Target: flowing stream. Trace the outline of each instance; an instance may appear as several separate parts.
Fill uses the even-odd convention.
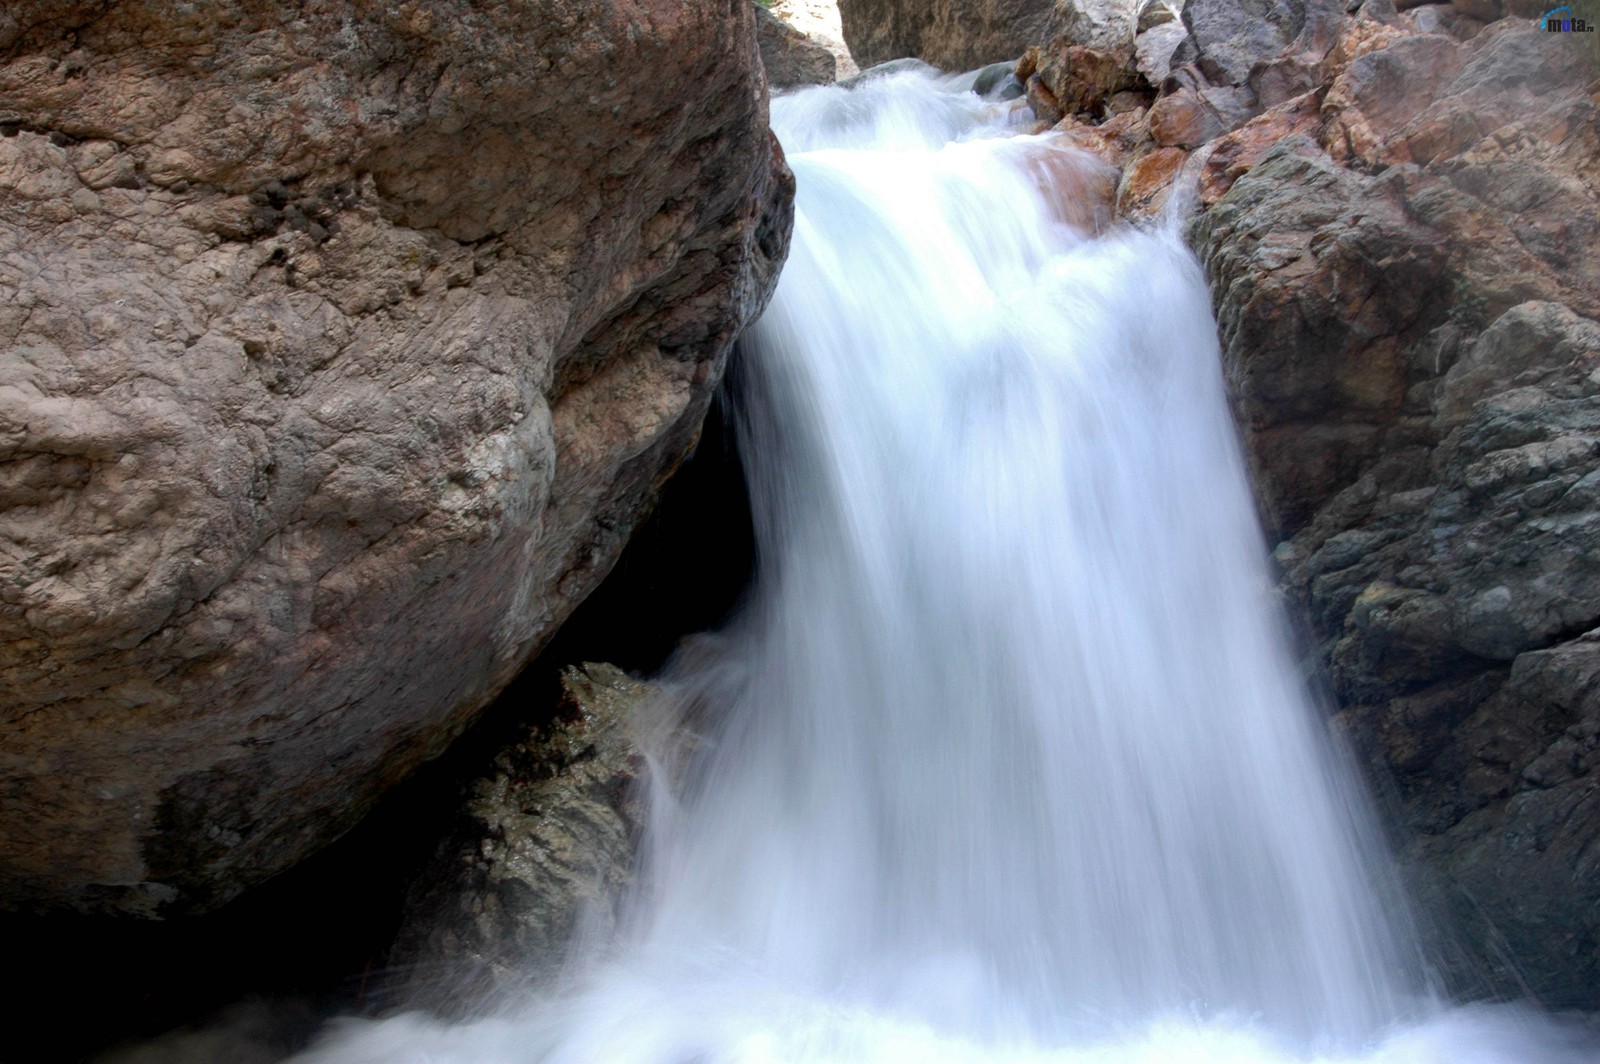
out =
[[[1019,136],[1011,109],[966,91],[972,80],[906,73],[846,89],[814,89],[773,102],[799,186],[794,247],[774,302],[743,351],[737,404],[759,540],[759,580],[741,620],[684,658],[668,679],[695,744],[662,727],[642,887],[617,938],[579,952],[568,989],[516,1013],[455,1027],[413,1016],[346,1026],[305,1057],[320,1064],[778,1064],[782,1062],[1385,1062],[1510,1064],[1591,1059],[1534,1014],[1436,1002],[1368,809],[1292,664],[1224,395],[1207,286],[1175,232],[1105,231],[1094,196],[1107,175],[1049,137]]]

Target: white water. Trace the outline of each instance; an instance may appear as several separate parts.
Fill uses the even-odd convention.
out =
[[[1223,395],[1208,296],[1197,266],[1173,234],[1088,234],[1074,227],[1094,166],[1041,138],[1009,136],[1004,114],[952,83],[909,74],[846,91],[818,89],[775,102],[774,117],[800,184],[794,247],[775,300],[745,351],[741,411],[760,545],[760,583],[746,616],[672,680],[707,741],[686,755],[663,745],[645,882],[620,940],[579,959],[569,993],[505,1017],[451,1028],[416,1016],[350,1026],[304,1059],[322,1064],[776,1064],[780,1062],[1341,1062],[1525,1064],[1590,1058],[1531,1014],[1433,1004],[1368,814],[1295,675],[1269,595],[1269,577]]]

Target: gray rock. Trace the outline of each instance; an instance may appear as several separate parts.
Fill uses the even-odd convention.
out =
[[[1410,217],[1390,186],[1337,166],[1311,138],[1299,136],[1281,142],[1194,226],[1194,236],[1212,282],[1228,380],[1246,436],[1264,516],[1270,528],[1289,531],[1302,527],[1318,504],[1355,479],[1363,465],[1376,459],[1383,433],[1403,412],[1409,383],[1404,345],[1395,338],[1413,326],[1421,333],[1445,318],[1445,310],[1432,301],[1445,260],[1437,236]]]
[[[1185,0],[1181,17],[1196,48],[1199,65],[1216,84],[1246,85],[1253,68],[1275,58],[1301,40],[1315,38],[1330,43],[1333,30],[1345,17],[1345,0]]]
[[[547,980],[559,971],[569,945],[580,932],[603,937],[614,925],[613,906],[631,881],[635,839],[643,818],[634,782],[643,765],[632,739],[631,720],[653,690],[612,666],[590,663],[562,671],[562,698],[552,718],[500,752],[484,777],[470,783],[455,826],[409,893],[403,923],[389,960],[406,981],[394,991],[401,1000],[448,1014],[487,1007],[502,995]]]
[[[1068,43],[1102,51],[1115,51],[1125,49],[1133,43],[1142,13],[1157,17],[1150,9],[1150,5],[1143,5],[1137,0],[1073,0],[1064,3],[1058,0],[1048,29],[1054,38],[1065,38]]]
[[[391,7],[333,2],[305,10],[252,0],[213,9],[166,1],[90,8],[64,0],[19,0],[6,8],[25,27],[0,53],[0,403],[0,904],[143,911],[213,906],[292,864],[349,828],[378,795],[443,748],[530,657],[611,566],[634,524],[693,440],[734,338],[760,309],[786,249],[791,180],[768,130],[752,12],[675,0],[643,31],[624,8],[573,0],[507,6],[436,0]]]
[[[1136,41],[1136,67],[1150,85],[1159,88],[1167,79],[1171,72],[1173,58],[1179,46],[1187,37],[1187,32],[1180,22],[1170,21],[1140,32]]]
[[[1107,51],[1131,45],[1137,20],[1138,0],[880,0],[841,0],[839,6],[844,36],[854,58],[863,68],[897,58],[917,57],[945,70],[962,71],[1019,56],[1028,47],[1065,38],[1065,42]]]
[[[911,58],[903,58],[885,62],[868,67],[856,74],[837,82],[842,88],[852,89],[871,81],[901,73],[912,72],[936,73],[937,69],[919,59]]]
[[[771,89],[785,89],[834,83],[837,72],[837,61],[827,47],[784,22],[765,8],[753,3],[757,22],[757,33],[762,61]]]
[[[1136,31],[1139,35],[1159,26],[1169,24],[1179,20],[1180,16],[1178,5],[1171,0],[1146,0],[1139,8]]]
[[[978,72],[974,82],[972,91],[981,96],[990,97],[1001,100],[1017,99],[1025,93],[1025,87],[1015,76],[1016,64],[1013,60],[991,64]]]

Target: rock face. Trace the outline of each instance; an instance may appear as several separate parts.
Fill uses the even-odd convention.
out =
[[[21,0],[0,13],[0,755],[0,897],[5,903],[137,912],[211,906],[289,865],[346,829],[380,792],[441,748],[540,646],[611,565],[641,511],[690,445],[733,339],[762,306],[787,247],[792,181],[769,134],[751,5],[550,0],[506,7],[433,0],[394,5],[240,3],[216,6]]]
[[[775,90],[832,83],[837,79],[837,61],[828,48],[782,20],[763,7],[754,4],[761,57],[770,87]]]
[[[1411,856],[1431,871],[1437,899],[1475,942],[1495,945],[1485,958],[1461,958],[1460,983],[1488,980],[1496,990],[1513,990],[1521,977],[1552,1005],[1592,1008],[1599,971],[1600,776],[1595,772],[1600,741],[1600,525],[1600,324],[1557,302],[1531,301],[1514,306],[1462,341],[1454,362],[1433,384],[1430,412],[1410,446],[1386,448],[1354,483],[1321,508],[1310,526],[1281,548],[1286,585],[1311,616],[1349,724],[1394,779],[1412,820]],[[1523,968],[1515,974],[1498,967],[1508,957]]]
[[[470,784],[456,825],[414,887],[390,962],[407,980],[400,996],[442,1012],[477,1006],[554,974],[580,928],[601,936],[615,926],[611,907],[632,877],[634,840],[644,818],[634,781],[643,764],[631,738],[630,718],[653,692],[611,665],[588,664],[563,670],[561,700],[553,720],[500,751],[486,776]]]
[[[1106,51],[1131,45],[1141,4],[1136,0],[929,0],[840,0],[839,6],[844,36],[854,59],[863,69],[895,58],[915,57],[947,70],[961,71],[1020,56],[1028,46],[1064,37],[1067,43]]]
[[[1403,851],[1431,904],[1465,932],[1470,952],[1449,958],[1459,987],[1518,992],[1520,979],[1550,1005],[1595,1008],[1600,997],[1600,778],[1597,774],[1600,597],[1600,284],[1597,174],[1600,80],[1581,52],[1519,18],[1490,23],[1378,17],[1366,10],[1332,37],[1316,88],[1215,142],[1201,178],[1201,200],[1215,202],[1193,228],[1215,290],[1226,364],[1269,523],[1289,539],[1278,549],[1287,592],[1305,613],[1348,726],[1404,803]]]

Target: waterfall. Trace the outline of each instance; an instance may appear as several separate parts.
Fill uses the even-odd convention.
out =
[[[684,658],[667,679],[682,714],[662,735],[642,888],[617,939],[580,958],[569,991],[494,1019],[454,1027],[411,1016],[349,1027],[307,1055],[306,1061],[590,1064],[1229,1061],[1518,1062],[1587,1059],[1530,1015],[1436,1003],[1368,809],[1292,662],[1225,399],[1208,290],[1176,233],[1108,228],[1094,197],[1108,175],[1049,136],[1021,136],[1010,106],[979,98],[964,80],[909,73],[776,99],[773,118],[799,182],[794,247],[774,301],[740,355],[738,417],[758,535],[759,579],[740,621]]]

